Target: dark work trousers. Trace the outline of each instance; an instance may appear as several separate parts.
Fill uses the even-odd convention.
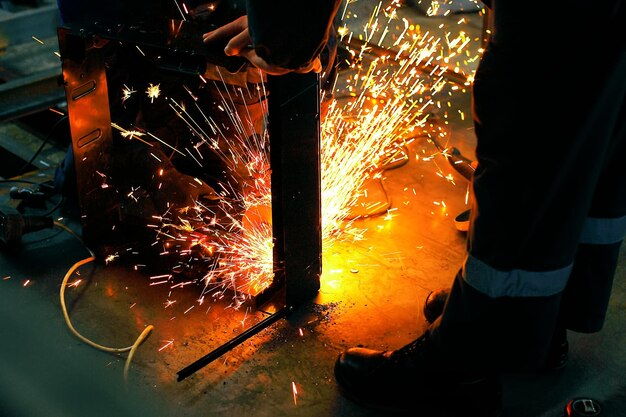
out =
[[[474,197],[466,260],[455,278],[442,317],[429,328],[433,345],[451,368],[471,373],[486,370],[531,370],[542,366],[558,321],[569,329],[581,332],[596,332],[602,328],[620,248],[626,229],[626,50],[614,50],[606,54],[572,48],[569,52],[555,50],[563,45],[527,48],[528,55],[517,49],[489,44],[477,69],[473,92],[473,111],[477,141],[476,153],[478,164],[472,183]]]

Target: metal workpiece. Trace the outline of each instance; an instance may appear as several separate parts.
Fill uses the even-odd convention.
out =
[[[270,140],[270,163],[271,175],[274,278],[270,287],[258,296],[257,306],[265,302],[274,304],[274,314],[179,372],[179,380],[183,379],[284,316],[295,307],[313,298],[320,287],[322,241],[321,236],[320,114],[320,81],[316,73],[268,77],[268,129]],[[80,30],[64,27],[59,29],[59,41],[63,66],[63,77],[69,114],[84,241],[98,253],[103,243],[114,243],[120,239],[129,239],[128,235],[120,234],[125,227],[119,195],[120,191],[115,176],[119,166],[115,159],[121,157],[112,128],[112,113],[107,76],[107,57],[114,52],[117,42],[109,45],[114,36],[108,33],[104,36],[92,30]],[[189,77],[188,67],[179,68],[175,65],[164,68],[157,62],[155,71],[167,71],[170,77]],[[131,47],[136,44],[125,38],[117,41]],[[179,62],[188,62],[183,56]]]
[[[307,74],[289,74],[278,77],[269,77],[268,81],[269,97],[268,110],[272,176],[272,213],[273,223],[275,279],[286,281],[286,296],[288,306],[300,304],[309,299],[316,293],[320,286],[322,241],[321,236],[321,188],[320,159],[320,91],[318,75],[312,72]]]

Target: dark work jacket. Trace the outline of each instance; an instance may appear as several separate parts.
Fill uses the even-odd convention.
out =
[[[528,13],[520,9],[529,7],[527,2],[519,0],[492,0],[488,2],[493,12],[493,30],[492,41],[495,45],[506,47],[525,48],[531,60],[541,49],[545,54],[550,54],[556,49],[569,49],[585,60],[585,48],[597,49],[601,48],[612,50],[626,47],[626,0],[597,0],[592,2],[585,0],[562,0],[543,2]]]
[[[257,54],[270,64],[285,68],[296,69],[307,65],[321,52],[329,38],[330,29],[341,0],[316,0],[303,3],[295,0],[246,0],[249,28],[255,49]]]

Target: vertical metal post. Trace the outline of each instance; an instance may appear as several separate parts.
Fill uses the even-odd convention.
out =
[[[285,285],[286,295],[286,306],[245,332],[192,363],[177,373],[178,381],[183,380],[233,348],[288,314],[295,307],[312,298],[320,288],[320,276],[322,271],[320,146],[320,88],[317,74],[290,74],[277,77],[268,76],[268,117],[269,121],[272,205],[272,217],[274,244],[274,261],[275,277],[273,286]]]
[[[319,77],[316,73],[298,74],[293,73],[276,77],[268,76],[268,125],[270,141],[271,183],[272,195],[272,216],[274,243],[274,258],[275,280],[285,282],[287,306],[296,306],[312,298],[320,288],[320,277],[322,268],[321,257],[322,244],[321,237],[320,115],[320,94]]]
[[[88,246],[103,240],[109,234],[118,216],[111,207],[111,202],[116,200],[114,186],[107,189],[106,178],[111,163],[112,139],[111,117],[109,105],[107,79],[100,41],[97,37],[74,32],[67,28],[58,28],[58,37],[62,61],[63,79],[65,88],[75,164],[77,186],[82,225],[83,238]]]

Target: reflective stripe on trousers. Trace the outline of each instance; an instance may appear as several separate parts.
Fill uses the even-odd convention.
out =
[[[549,271],[529,271],[518,269],[507,271],[502,271],[495,269],[470,254],[466,259],[463,268],[463,279],[475,289],[492,298],[503,297],[529,297],[550,296],[563,291],[568,281],[572,269],[573,263],[562,268]],[[613,219],[589,218],[586,219],[579,243],[598,245],[606,245],[621,242],[626,235],[626,216]]]

